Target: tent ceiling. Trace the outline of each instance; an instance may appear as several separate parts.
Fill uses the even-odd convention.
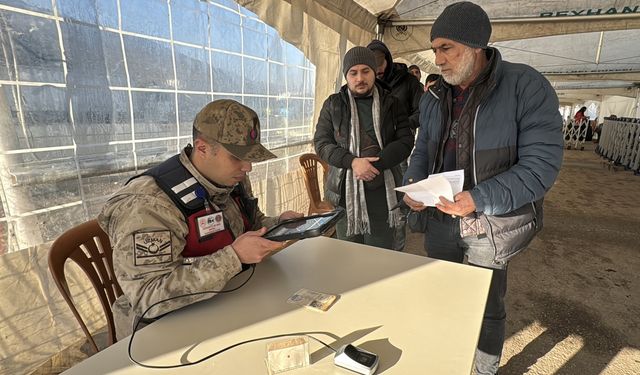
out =
[[[500,50],[505,60],[527,64],[534,67],[555,83],[569,81],[592,81],[623,80],[629,82],[640,82],[640,0],[612,1],[570,0],[559,1],[503,0],[473,0],[486,10],[492,21],[493,29],[491,44]],[[451,1],[400,0],[396,1],[383,1],[378,10],[394,5],[393,11],[385,10],[384,15],[390,18],[384,23],[383,38],[394,54],[406,61],[418,64],[426,72],[438,72],[433,63],[433,54],[430,50],[429,35],[433,21]],[[635,90],[627,90],[609,95],[636,96]],[[580,84],[589,89],[587,82],[576,84],[569,91],[559,90],[570,97],[568,93],[579,88]],[[362,4],[364,0],[355,0]]]
[[[473,2],[481,5],[492,19],[499,18],[515,18],[549,16],[581,16],[598,13],[598,8],[600,14],[621,14],[631,12],[639,6],[638,2],[634,0],[603,1],[597,0],[538,0],[534,1],[528,0],[474,0]],[[454,2],[438,0],[427,1],[423,0],[401,0],[395,7],[401,18],[408,19],[435,19],[445,7]],[[381,1],[392,3],[394,1]],[[615,8],[615,12],[609,9]]]
[[[589,100],[600,101],[607,96],[621,96],[631,98],[635,98],[637,94],[637,89],[600,89],[596,90],[590,89],[584,89],[582,90],[557,90],[557,94],[560,102],[566,104],[581,103]]]
[[[638,43],[639,30],[624,30],[622,31],[596,32],[580,34],[572,34],[492,43],[495,47],[499,48],[505,60],[522,62],[534,67],[544,74],[615,72],[640,71],[640,47]]]
[[[473,0],[485,9],[492,21],[493,31],[490,43],[500,49],[505,60],[529,64],[543,73],[553,82],[622,80],[636,83],[640,82],[640,6],[640,0]],[[326,55],[325,61],[331,56],[341,56],[350,44],[365,45],[377,34],[381,35],[395,57],[407,62],[418,64],[425,72],[437,72],[430,49],[429,34],[433,21],[451,1],[446,0],[235,0],[257,13],[260,17],[280,31],[285,39],[298,46],[316,63],[320,60],[313,56],[318,50]],[[303,19],[302,13],[341,36],[338,42],[321,34],[307,31],[300,26]],[[338,64],[325,73],[336,72],[336,84],[342,79]],[[309,41],[304,38],[316,38]]]

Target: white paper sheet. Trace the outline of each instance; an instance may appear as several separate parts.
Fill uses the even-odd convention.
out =
[[[440,176],[444,177],[448,180],[451,185],[452,189],[454,195],[458,193],[462,192],[463,187],[464,183],[464,170],[456,170],[454,171],[450,171],[431,175],[429,178]]]
[[[464,170],[457,170],[431,175],[428,178],[406,186],[395,188],[395,190],[406,193],[412,199],[416,201],[421,202],[426,206],[433,206],[440,201],[438,197],[442,196],[453,202],[454,195],[462,191],[464,180]]]

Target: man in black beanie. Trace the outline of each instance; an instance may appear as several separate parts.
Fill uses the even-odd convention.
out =
[[[397,204],[399,197],[393,189],[401,183],[402,175],[398,164],[408,157],[413,146],[413,138],[404,108],[395,97],[375,80],[375,57],[369,49],[359,46],[351,49],[345,54],[343,61],[343,73],[348,83],[337,93],[332,95],[325,101],[319,116],[314,139],[316,153],[331,166],[325,184],[325,198],[334,205],[345,208],[347,215],[337,223],[336,230],[339,239],[391,249],[394,230],[400,223],[399,210],[388,211]]]
[[[459,2],[447,6],[433,24],[431,31],[431,46],[442,75],[423,97],[420,104],[420,132],[404,180],[416,182],[435,173],[464,170],[464,190],[454,195],[453,202],[441,197],[436,207],[427,207],[405,195],[404,200],[411,209],[417,211],[427,210],[425,248],[429,257],[458,262],[466,259],[469,264],[493,270],[475,361],[476,374],[494,374],[498,371],[505,333],[506,316],[504,298],[506,293],[508,260],[525,249],[542,226],[542,199],[553,184],[561,166],[563,149],[562,124],[557,96],[548,81],[530,66],[502,61],[498,50],[487,45],[492,32],[489,17],[481,7],[470,2]]]

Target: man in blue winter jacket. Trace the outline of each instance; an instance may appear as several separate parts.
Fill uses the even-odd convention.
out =
[[[429,257],[462,263],[465,256],[469,264],[494,270],[475,359],[476,374],[497,374],[504,340],[506,314],[504,304],[506,289],[508,261],[527,246],[542,226],[542,199],[556,179],[562,160],[562,125],[557,96],[548,81],[530,66],[502,61],[498,50],[487,46],[491,33],[490,19],[482,8],[470,2],[459,2],[447,6],[431,28],[431,47],[442,76],[423,96],[420,103],[420,129],[409,167],[404,176],[404,184],[421,180],[431,174],[462,169],[465,177],[463,191],[455,195],[453,203],[442,197],[438,205],[428,208],[406,196],[404,200],[413,211],[427,210],[423,216],[426,221],[425,248]]]

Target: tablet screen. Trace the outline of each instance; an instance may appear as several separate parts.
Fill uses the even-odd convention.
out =
[[[284,241],[298,239],[309,238],[319,236],[335,225],[338,220],[344,215],[344,210],[339,207],[332,212],[287,220],[270,229],[263,237],[275,241]]]
[[[329,215],[320,217],[308,218],[281,225],[275,228],[269,233],[269,237],[275,237],[279,236],[300,234],[315,229],[320,229],[334,217],[333,215]]]

